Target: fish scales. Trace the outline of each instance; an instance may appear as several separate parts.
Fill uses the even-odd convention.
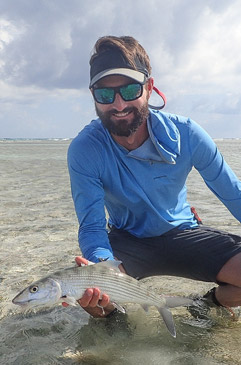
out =
[[[82,267],[81,271],[77,268],[69,269],[69,276],[68,283],[65,284],[60,278],[59,280],[59,275],[53,275],[52,277],[59,281],[61,280],[63,284],[62,287],[64,288],[66,284],[66,291],[68,291],[71,281],[72,286],[77,288],[78,293],[81,297],[86,287],[98,287],[102,291],[109,294],[112,300],[112,297],[120,302],[128,302],[138,301],[140,304],[145,302],[147,305],[147,299],[149,303],[156,304],[160,304],[160,297],[152,294],[145,285],[143,285],[132,278],[126,275],[119,272],[113,271],[113,273],[105,270],[99,270],[95,269],[92,264],[91,268],[93,268],[91,272],[86,270],[86,275]],[[120,278],[122,278],[121,285],[120,284]],[[82,287],[82,291],[80,287],[80,283]]]
[[[121,263],[117,261],[107,261],[82,267],[74,267],[61,270],[51,274],[46,277],[39,280],[23,290],[11,301],[14,303],[26,307],[34,307],[40,305],[52,305],[61,302],[66,302],[72,305],[76,305],[76,300],[80,299],[87,288],[99,288],[102,294],[106,293],[110,298],[113,303],[136,303],[142,305],[144,309],[150,306],[155,306],[163,318],[166,325],[172,336],[176,336],[175,328],[172,315],[168,308],[191,305],[193,301],[189,298],[175,297],[170,297],[158,295],[148,288],[146,284],[131,277],[119,271],[118,266]]]

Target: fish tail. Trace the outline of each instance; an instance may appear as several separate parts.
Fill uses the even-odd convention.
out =
[[[176,336],[176,332],[172,314],[170,310],[167,308],[172,308],[182,306],[187,306],[192,304],[193,300],[188,298],[180,297],[165,297],[166,302],[166,306],[162,307],[157,307],[157,308],[163,319],[165,324],[171,335],[175,338]]]
[[[171,335],[175,338],[176,338],[176,332],[174,323],[172,314],[170,310],[166,307],[161,307],[157,308],[162,317],[165,324]]]

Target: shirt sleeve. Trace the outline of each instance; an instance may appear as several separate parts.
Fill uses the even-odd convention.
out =
[[[190,122],[189,136],[190,150],[192,157],[194,167],[197,169],[203,178],[206,184],[209,188],[217,197],[229,210],[238,221],[241,222],[241,182],[226,162],[212,139],[199,125],[192,121],[188,121]]]
[[[92,141],[84,142],[77,139],[72,141],[68,151],[68,165],[70,177],[72,195],[79,224],[79,232],[78,237],[80,249],[85,258],[93,262],[98,262],[99,258],[108,259],[114,259],[112,250],[110,245],[106,228],[106,218],[104,204],[104,191],[101,180],[101,171],[104,166],[104,161],[101,161],[101,155]]]

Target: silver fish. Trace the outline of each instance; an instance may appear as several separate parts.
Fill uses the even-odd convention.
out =
[[[109,294],[110,300],[119,310],[124,311],[119,304],[126,303],[135,303],[139,304],[146,310],[151,306],[155,306],[161,314],[166,325],[172,336],[176,338],[176,333],[172,315],[168,308],[172,308],[180,306],[187,306],[193,303],[192,299],[180,297],[161,296],[152,292],[146,284],[131,277],[121,272],[118,267],[122,263],[119,261],[111,261],[111,260],[85,266],[79,266],[63,269],[37,281],[20,292],[12,301],[14,303],[23,307],[30,308],[42,305],[52,305],[58,303],[65,302],[71,305],[77,305],[77,299],[81,298],[87,288],[91,288],[98,287],[102,293]]]

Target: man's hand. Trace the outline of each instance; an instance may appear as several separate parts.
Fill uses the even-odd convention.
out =
[[[83,296],[78,301],[78,302],[83,309],[87,312],[94,317],[105,317],[115,309],[114,305],[110,303],[110,300],[108,295],[104,293],[101,293],[99,289],[97,288],[87,288]],[[76,256],[75,260],[78,266],[84,265],[88,265],[88,260],[80,256]],[[63,301],[62,305],[67,308],[68,304],[64,302]],[[121,264],[120,270],[124,272],[124,269]]]

